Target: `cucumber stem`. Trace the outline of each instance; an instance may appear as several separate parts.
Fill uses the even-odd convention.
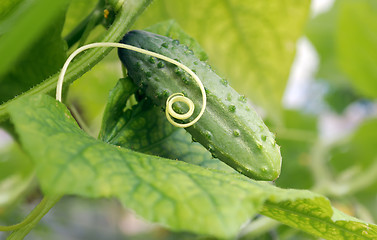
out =
[[[23,222],[19,223],[22,224],[14,231],[8,236],[7,240],[20,240],[24,238],[35,226],[52,207],[59,201],[62,196],[58,196],[56,197],[44,197],[40,203]]]
[[[0,231],[13,231],[21,228],[24,227],[34,221],[41,213],[45,211],[45,209],[49,207],[49,209],[54,205],[50,203],[51,199],[55,199],[55,203],[61,198],[46,198],[46,197],[41,200],[41,201],[30,213],[23,221],[17,224],[12,225],[8,226],[0,226]],[[51,206],[51,207],[48,206],[52,205]]]

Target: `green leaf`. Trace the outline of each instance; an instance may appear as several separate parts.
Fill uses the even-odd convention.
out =
[[[165,21],[158,23],[146,28],[145,30],[151,32],[161,35],[162,35],[178,40],[183,44],[190,48],[194,53],[201,61],[205,61],[209,59],[206,53],[197,41],[186,33],[181,27],[175,20],[167,20],[169,21]]]
[[[330,240],[367,239],[373,239],[377,237],[377,226],[372,224],[367,224],[355,218],[349,216],[337,210],[330,205],[328,200],[324,198],[307,191],[306,198],[297,199],[296,194],[301,196],[305,195],[303,191],[291,190],[283,190],[279,195],[276,191],[275,193],[278,197],[265,203],[265,205],[261,212],[263,214],[288,225],[292,227],[301,229],[314,235]],[[290,201],[286,198],[296,199],[294,201]]]
[[[0,22],[1,35],[0,42],[0,51],[3,56],[8,56],[0,61],[0,76],[6,73],[11,66],[21,57],[23,53],[33,45],[37,43],[36,41],[54,20],[58,15],[64,14],[67,4],[67,0],[58,1],[42,0],[23,0],[12,12],[7,14],[7,18]]]
[[[166,158],[179,160],[209,168],[233,172],[233,169],[229,167],[217,159],[213,159],[210,153],[198,143],[192,142],[191,136],[183,129],[175,127],[168,122],[165,115],[160,108],[154,106],[151,102],[146,99],[142,100],[131,108],[126,108],[127,104],[126,100],[137,90],[130,79],[119,79],[119,81],[110,94],[108,104],[105,109],[102,128],[100,134],[100,139],[111,144],[131,149],[140,152],[160,156]]]
[[[296,0],[282,1],[277,0],[271,1],[259,1],[252,4],[246,1],[194,1],[186,0],[182,1],[164,0],[158,0],[147,10],[138,23],[137,28],[143,28],[159,20],[174,18],[189,35],[195,38],[203,47],[211,60],[211,65],[224,75],[229,77],[235,89],[249,97],[253,102],[265,108],[268,113],[275,117],[279,115],[279,109],[295,52],[295,42],[300,35],[308,14],[310,0],[300,1]]]
[[[377,20],[377,5],[375,1],[371,0],[363,0],[359,1],[349,0],[345,0],[343,4],[340,5],[339,12],[339,20],[338,30],[336,33],[337,51],[339,55],[338,58],[339,63],[344,72],[348,74],[350,77],[351,82],[355,88],[368,97],[375,98],[377,97]]]
[[[182,230],[220,237],[231,237],[236,235],[242,223],[255,215],[261,208],[261,213],[287,224],[327,239],[377,239],[377,226],[365,223],[334,210],[327,199],[317,194],[308,191],[279,189],[267,183],[254,181],[247,178],[240,174],[230,174],[208,169],[178,161],[170,160],[135,152],[93,139],[80,130],[65,106],[44,95],[20,98],[8,108],[24,147],[31,155],[37,166],[37,174],[43,191],[47,194],[75,194],[88,197],[117,197],[126,206],[148,220],[160,223],[175,230]]]
[[[35,43],[26,51],[22,55],[14,66],[9,69],[6,75],[0,77],[1,86],[0,91],[0,103],[8,100],[28,90],[50,76],[57,72],[62,66],[66,58],[66,45],[61,36],[61,32],[63,27],[64,19],[63,15],[61,13],[60,16],[54,18],[51,24],[49,24],[47,29],[40,35]]]
[[[37,165],[37,172],[42,188],[46,194],[76,194],[89,197],[118,197],[123,204],[148,220],[155,221],[177,230],[186,230],[223,237],[234,236],[243,222],[256,213],[265,195],[257,183],[243,188],[244,183],[231,175],[227,176],[223,173],[209,171],[197,166],[144,154],[110,145],[87,136],[84,132],[80,130],[66,108],[61,104],[46,96],[37,96],[32,98],[21,99],[9,108],[13,120],[17,126],[17,130],[25,147],[31,154]],[[229,182],[232,178],[241,183],[240,187]],[[24,113],[19,112],[22,108]]]

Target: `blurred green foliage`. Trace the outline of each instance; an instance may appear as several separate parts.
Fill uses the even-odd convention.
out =
[[[9,1],[2,1],[0,5],[1,12],[6,13],[6,18],[0,21],[0,33],[2,37],[0,39],[0,51],[2,55],[7,58],[0,61],[0,83],[2,79],[1,77],[12,67],[15,62],[19,60],[32,45],[37,43],[38,38],[42,36],[43,31],[47,29],[54,22],[65,13],[68,4],[68,0],[55,1],[43,0],[22,0],[9,3]]]
[[[377,37],[377,6],[375,1],[371,0],[338,0],[330,10],[317,16],[307,24],[306,34],[317,50],[320,59],[320,63],[317,76],[321,80],[326,81],[330,88],[327,99],[330,104],[337,112],[341,112],[352,102],[361,98],[367,98],[372,99],[376,97],[377,89],[377,67],[377,51],[376,47]]]
[[[11,67],[6,74],[0,77],[1,86],[0,91],[0,103],[4,102],[28,90],[58,71],[59,71],[66,58],[67,47],[61,36],[61,32],[64,24],[64,15],[60,14],[40,35],[33,45],[28,48],[19,58],[16,64]]]

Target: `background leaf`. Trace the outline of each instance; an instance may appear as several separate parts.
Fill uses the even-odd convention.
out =
[[[55,73],[61,68],[66,58],[66,45],[61,36],[64,21],[64,17],[61,12],[58,16],[53,18],[48,26],[38,38],[33,45],[29,47],[27,51],[24,51],[22,57],[21,55],[17,62],[12,68],[8,69],[8,73],[2,77],[0,77],[1,84],[0,93],[0,103],[4,102],[14,97],[36,85]]]
[[[377,32],[377,5],[375,1],[367,0],[355,1],[349,0],[345,0],[343,4],[340,4],[339,11],[339,24],[336,33],[337,51],[339,55],[338,61],[343,71],[347,73],[350,77],[351,82],[355,88],[368,97],[377,98]]]
[[[174,20],[167,20],[169,21],[164,21],[153,25],[146,28],[145,30],[151,32],[161,35],[169,37],[173,39],[179,40],[180,42],[188,47],[193,51],[196,57],[202,61],[204,61],[208,60],[208,57],[206,53],[197,41],[185,32],[178,23]]]
[[[0,22],[1,35],[0,42],[0,51],[3,56],[8,56],[0,61],[0,77],[7,72],[7,71],[22,55],[31,46],[36,43],[39,36],[47,29],[57,16],[63,15],[67,5],[67,0],[58,1],[40,0],[24,0],[16,6],[12,12],[7,14],[7,18]]]
[[[158,222],[175,230],[185,230],[222,237],[230,237],[236,235],[240,226],[249,218],[255,215],[262,206],[261,213],[294,227],[328,239],[372,239],[377,237],[377,226],[365,223],[334,210],[327,199],[317,194],[302,190],[279,189],[264,182],[253,181],[240,174],[229,174],[203,168],[178,161],[169,160],[116,147],[91,138],[80,130],[64,105],[45,95],[22,98],[9,106],[10,114],[24,146],[31,155],[37,166],[37,174],[44,192],[48,194],[76,194],[89,197],[118,197],[123,204],[150,221]]]
[[[83,0],[79,1],[70,1],[69,7],[66,15],[66,19],[64,24],[64,28],[62,34],[64,36],[68,35],[78,24],[81,21],[85,19],[85,18],[92,10],[96,5],[98,1],[99,0]]]
[[[343,98],[338,98],[337,102],[344,101],[344,97],[355,95],[365,96],[371,98],[376,97],[377,89],[376,83],[377,73],[375,70],[377,51],[376,47],[377,39],[375,32],[377,27],[376,20],[377,7],[375,1],[365,0],[358,1],[350,0],[338,0],[329,11],[321,14],[309,22],[306,32],[310,40],[314,45],[320,57],[320,66],[316,77],[330,81],[330,86],[334,88],[334,92],[344,88]],[[358,94],[352,93],[357,90]]]
[[[306,20],[309,8],[309,1],[300,1],[296,0],[282,1],[277,0],[271,1],[253,1],[252,3],[244,1],[207,1],[195,2],[187,0],[182,1],[158,0],[145,12],[135,28],[143,28],[159,20],[174,18],[188,34],[196,39],[203,47],[209,56],[211,63],[221,75],[229,77],[233,87],[250,98],[254,102],[263,107],[273,118],[279,116],[279,112],[276,108],[281,105],[281,101],[288,77],[289,71],[295,52],[295,43]]]

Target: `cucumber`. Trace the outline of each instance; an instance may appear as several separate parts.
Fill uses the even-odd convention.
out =
[[[280,148],[276,143],[274,136],[268,129],[262,120],[247,102],[246,98],[230,87],[227,81],[216,74],[208,64],[197,59],[191,50],[176,40],[144,31],[135,30],[127,33],[120,42],[144,49],[175,59],[190,68],[201,80],[206,90],[207,100],[207,105],[204,113],[198,122],[186,129],[192,136],[193,140],[198,142],[211,152],[213,156],[219,159],[244,175],[257,180],[274,180],[279,176],[281,168],[281,159]],[[202,99],[201,93],[197,85],[183,70],[172,64],[147,55],[124,49],[118,49],[119,58],[127,69],[128,74],[141,91],[157,105],[165,108],[167,98],[174,93],[181,92],[187,97],[192,100],[196,107],[192,118],[198,115]],[[184,104],[176,103],[173,109],[180,113],[185,113],[188,107]]]

